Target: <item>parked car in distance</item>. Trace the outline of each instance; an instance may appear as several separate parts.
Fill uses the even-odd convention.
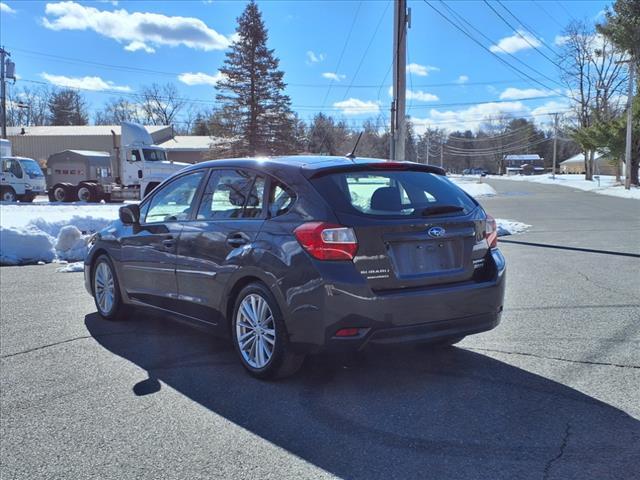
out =
[[[243,366],[257,378],[283,377],[297,371],[305,355],[326,351],[352,351],[379,344],[416,343],[455,344],[465,336],[495,328],[501,317],[505,285],[505,261],[497,246],[496,224],[475,200],[447,179],[440,168],[412,163],[338,157],[302,156],[261,159],[214,160],[187,167],[162,183],[138,205],[122,206],[119,220],[93,237],[85,264],[85,285],[104,319],[126,319],[130,306],[151,307],[210,325],[231,338]]]

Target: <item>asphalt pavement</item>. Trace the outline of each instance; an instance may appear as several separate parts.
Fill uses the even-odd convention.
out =
[[[5,479],[235,478],[476,479],[633,479],[640,470],[640,202],[559,187],[489,179],[500,195],[481,202],[492,215],[533,225],[527,233],[500,239],[508,264],[508,284],[503,322],[493,331],[467,338],[455,348],[438,351],[409,347],[371,351],[354,358],[311,358],[296,377],[278,382],[258,382],[244,373],[230,345],[202,329],[140,311],[124,322],[101,321],[78,273],[57,273],[55,265],[0,268],[0,478]]]

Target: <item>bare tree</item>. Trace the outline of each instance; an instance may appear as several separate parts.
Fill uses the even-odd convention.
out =
[[[95,116],[94,123],[97,125],[118,125],[125,121],[140,123],[144,123],[144,112],[140,103],[134,102],[122,97],[106,102],[102,110],[97,112]]]
[[[560,58],[561,78],[566,85],[573,101],[576,120],[576,130],[586,130],[593,126],[596,121],[610,119],[619,108],[618,102],[625,82],[624,70],[616,62],[620,57],[620,53],[606,37],[596,33],[594,26],[584,21],[572,21],[565,30]],[[593,180],[595,150],[587,143],[583,143],[583,151],[585,158],[585,179]]]
[[[185,99],[179,97],[179,93],[176,86],[170,82],[164,85],[153,84],[143,88],[141,105],[144,116],[146,122],[153,125],[171,125],[187,104]]]
[[[53,91],[49,88],[44,86],[39,88],[31,89],[25,86],[21,89],[9,89],[7,97],[7,121],[8,125],[17,126],[44,125],[48,125],[48,109],[49,101]]]

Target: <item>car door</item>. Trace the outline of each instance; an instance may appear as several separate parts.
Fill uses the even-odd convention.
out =
[[[206,175],[205,169],[180,176],[160,188],[149,200],[144,202],[141,208],[140,224],[131,226],[127,235],[122,236],[121,242],[123,270],[122,281],[128,296],[143,303],[170,310],[176,310],[177,286],[175,271],[178,240],[185,221],[190,219],[197,200],[200,187]]]
[[[181,311],[190,316],[213,323],[218,323],[225,313],[224,309],[225,301],[223,297],[229,278],[239,270],[246,261],[246,257],[253,254],[253,245],[264,221],[266,214],[264,207],[265,185],[265,176],[246,169],[213,169],[204,190],[198,210],[193,221],[185,223],[178,246],[178,253],[176,273],[180,306]]]

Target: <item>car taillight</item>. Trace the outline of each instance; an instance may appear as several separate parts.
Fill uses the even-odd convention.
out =
[[[354,229],[339,225],[321,222],[309,222],[301,225],[294,230],[294,235],[303,248],[311,255],[315,258],[321,260],[352,260],[357,252],[358,244]]]
[[[486,221],[485,234],[485,238],[489,246],[489,248],[493,248],[497,247],[498,237],[497,227],[496,220],[491,216],[487,214]]]

